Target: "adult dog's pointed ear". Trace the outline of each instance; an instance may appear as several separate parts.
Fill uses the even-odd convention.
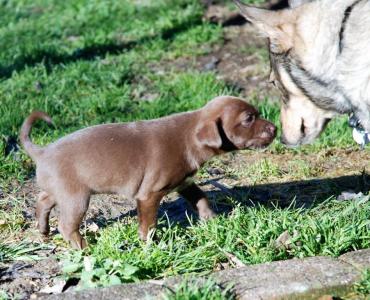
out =
[[[265,36],[269,38],[271,43],[272,47],[274,47],[276,52],[283,52],[288,50],[292,47],[293,43],[294,25],[296,18],[296,11],[291,9],[286,9],[275,11],[254,7],[246,5],[239,0],[233,0],[239,8],[243,16]]]
[[[196,135],[197,143],[202,147],[207,147],[215,149],[217,149],[221,148],[222,144],[222,139],[219,132],[218,128],[218,124],[219,120],[215,120],[211,121],[208,121],[201,124],[200,125],[196,131]]]

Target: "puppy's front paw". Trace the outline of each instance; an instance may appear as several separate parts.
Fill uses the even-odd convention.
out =
[[[206,208],[201,211],[199,211],[199,216],[201,220],[206,220],[216,217],[216,214],[211,210],[213,209],[207,208]]]
[[[151,228],[145,229],[139,228],[138,235],[139,233],[139,238],[143,241],[149,243],[154,239],[155,239],[155,234],[156,228],[154,227],[149,227]]]

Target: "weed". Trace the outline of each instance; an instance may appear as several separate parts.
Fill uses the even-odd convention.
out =
[[[368,269],[364,271],[361,279],[358,283],[355,284],[354,291],[355,291],[357,295],[361,296],[365,299],[369,299],[366,297],[369,297],[370,293],[370,269]]]
[[[39,258],[37,257],[39,256],[35,253],[39,250],[45,249],[45,245],[36,245],[32,243],[24,241],[22,242],[15,242],[9,243],[0,242],[0,263],[4,263],[4,262],[16,260],[31,260]]]
[[[220,286],[211,278],[210,278],[203,283],[196,282],[195,280],[187,279],[177,286],[174,290],[170,290],[164,295],[163,300],[231,300],[236,298],[231,292],[231,287],[224,288]]]

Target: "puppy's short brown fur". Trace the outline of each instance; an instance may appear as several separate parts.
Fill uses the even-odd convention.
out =
[[[142,239],[146,239],[149,229],[155,226],[158,208],[162,197],[173,189],[178,188],[179,193],[187,199],[203,220],[214,215],[203,192],[193,183],[185,185],[185,179],[194,174],[204,162],[216,155],[239,149],[260,148],[270,145],[276,134],[276,129],[273,124],[260,118],[256,109],[239,98],[223,96],[214,99],[199,110],[177,114],[154,120],[93,126],[72,133],[44,147],[40,147],[32,143],[29,136],[33,122],[39,118],[51,124],[51,118],[42,112],[34,112],[27,118],[22,126],[20,137],[23,147],[36,163],[37,182],[42,191],[37,202],[36,215],[39,230],[46,236],[49,232],[49,215],[52,208],[58,204],[60,213],[58,228],[62,235],[74,248],[84,248],[86,244],[79,231],[80,224],[88,208],[90,195],[94,193],[115,193],[124,195],[130,199],[136,200],[139,220],[139,234]]]

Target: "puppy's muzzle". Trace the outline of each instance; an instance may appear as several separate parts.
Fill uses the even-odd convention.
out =
[[[273,139],[276,137],[277,129],[275,125],[271,123],[267,123],[265,126],[264,133],[267,133],[270,138]]]
[[[269,122],[266,122],[266,123],[263,128],[261,133],[260,136],[261,139],[268,140],[270,143],[276,136],[277,130],[276,126]]]
[[[260,128],[259,134],[256,135],[255,139],[251,140],[247,146],[250,147],[257,149],[264,148],[271,144],[274,139],[276,136],[277,130],[276,126],[269,122],[265,121],[264,122],[264,123]]]

